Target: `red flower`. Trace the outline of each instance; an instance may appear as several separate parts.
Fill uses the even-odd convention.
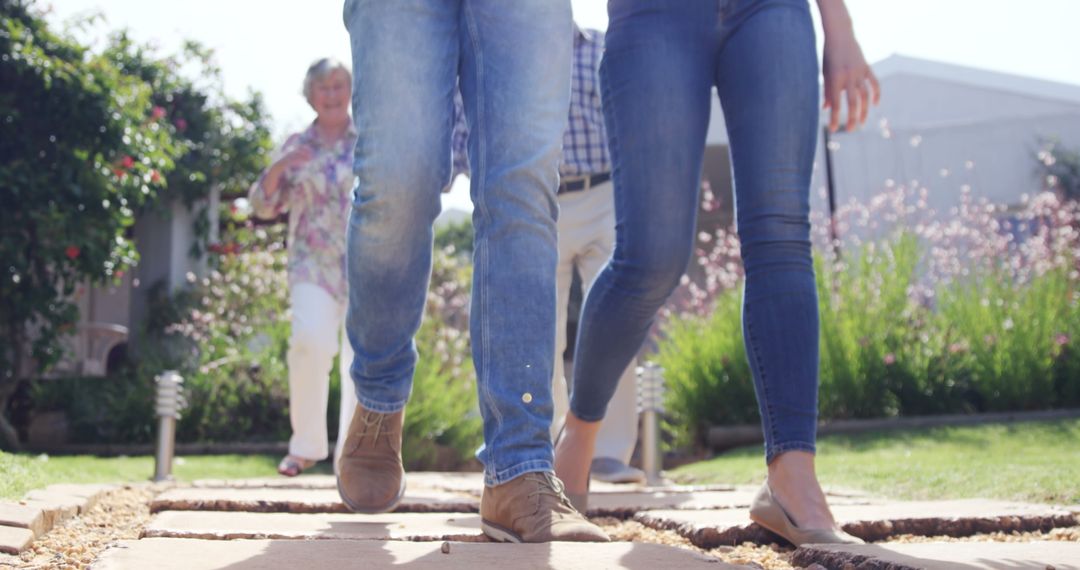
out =
[[[151,117],[154,120],[159,120],[165,116],[166,112],[164,108],[159,106],[154,106],[152,110]]]
[[[186,120],[182,118],[175,120],[175,125],[177,129],[182,132],[186,130],[188,126],[188,124]]]
[[[151,182],[156,184],[160,182],[161,181],[161,177],[160,173],[156,170],[152,170],[151,173]]]
[[[114,175],[118,178],[122,179],[126,176],[126,172],[120,168],[118,167],[117,167],[112,169]]]
[[[65,255],[71,260],[75,260],[80,254],[80,248],[73,245],[68,245],[65,250]]]
[[[125,169],[131,169],[134,164],[134,158],[126,154],[121,160],[121,166]]]

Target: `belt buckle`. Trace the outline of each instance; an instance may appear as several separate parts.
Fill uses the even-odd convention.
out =
[[[560,193],[565,193],[576,192],[588,188],[588,176],[572,180],[566,180],[560,181],[560,185],[559,187]],[[579,188],[575,188],[574,185],[579,182],[583,185]]]

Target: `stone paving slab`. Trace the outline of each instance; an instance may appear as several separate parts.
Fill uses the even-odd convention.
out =
[[[800,548],[793,554],[792,564],[804,567],[817,564],[830,568],[856,567],[862,570],[911,570],[929,568],[944,570],[1003,570],[1007,569],[1060,570],[1080,570],[1080,543],[1058,541],[1026,542],[957,542],[897,543],[858,545],[813,545]]]
[[[34,537],[39,536],[51,528],[46,526],[46,519],[42,509],[38,507],[11,502],[3,501],[0,505],[0,526],[23,528],[31,531]]]
[[[833,504],[833,514],[844,530],[865,540],[874,541],[901,534],[929,536],[969,536],[974,534],[1001,531],[1046,531],[1054,528],[1078,525],[1077,516],[1066,510],[1043,505],[972,499],[949,501],[891,502],[867,505],[851,505]],[[710,548],[722,545],[736,545],[746,541],[765,544],[782,540],[749,520],[746,509],[703,511],[681,510],[661,510],[638,513],[633,519],[653,528],[674,530],[699,547]]]
[[[40,533],[36,533],[37,536],[49,532],[51,529],[65,521],[78,515],[78,509],[74,507],[47,502],[22,500],[20,504],[37,509],[41,511],[44,523],[44,530]]]
[[[238,479],[202,479],[193,481],[190,487],[197,488],[270,488],[293,489],[336,489],[336,478],[332,475],[302,475],[295,477],[273,477]]]
[[[350,512],[342,502],[337,490],[314,489],[241,488],[237,489],[178,488],[169,490],[157,496],[150,504],[150,511],[154,513],[169,510],[275,512],[304,513],[346,513]],[[395,512],[478,512],[479,504],[476,498],[465,494],[433,490],[413,490],[409,489]]]
[[[300,488],[258,487],[250,486],[231,489],[203,487],[198,490],[175,490],[159,497],[152,506],[152,512],[169,509],[198,510],[247,510],[259,512],[285,511],[290,512],[349,512],[336,506],[325,506],[326,502],[338,503],[337,491],[318,488]],[[619,518],[629,518],[639,511],[655,509],[706,509],[745,508],[752,502],[754,491],[686,491],[676,488],[672,490],[650,491],[591,491],[589,514],[593,516],[613,516]],[[410,479],[405,501],[432,494],[440,496],[449,492],[443,490],[434,490],[418,487]],[[229,503],[212,508],[175,505],[173,501],[193,499],[204,502],[224,500]],[[466,500],[470,506],[458,510],[472,513],[478,509],[473,503],[477,497],[464,491],[450,492],[453,497]],[[250,502],[252,497],[258,497],[256,507],[233,504],[242,501]],[[271,496],[275,497],[272,504],[281,505],[278,509],[266,503]],[[406,504],[402,510],[409,512],[420,511]],[[284,501],[290,502],[291,508],[280,504]],[[840,498],[833,500],[843,502],[852,500]],[[454,509],[440,509],[439,512],[449,512]]]
[[[44,488],[47,491],[81,497],[98,497],[105,493],[120,489],[121,485],[109,484],[52,484]]]
[[[413,540],[428,541],[439,540],[486,541],[480,528],[480,516],[475,514],[417,513],[402,513],[375,515],[328,513],[301,514],[285,513],[168,511],[157,514],[146,526],[142,536],[146,538],[192,538],[222,540],[245,539],[315,539],[390,540]]]
[[[0,526],[0,553],[14,554],[18,554],[28,548],[35,538],[34,533],[28,529],[6,526]]]
[[[158,497],[151,507],[152,512],[167,510],[214,510],[272,512],[348,512],[338,500],[334,476],[315,475],[292,478],[269,478],[234,480],[204,480],[196,482],[193,487],[176,489]],[[589,515],[594,516],[610,516],[626,519],[643,510],[667,509],[694,510],[748,508],[758,487],[722,485],[669,485],[650,487],[593,482],[591,489]],[[482,484],[481,473],[425,473],[408,474],[406,499],[398,512],[475,512]],[[833,504],[866,504],[874,501],[866,496],[844,494],[830,498]],[[424,497],[438,497],[440,502],[424,501]]]
[[[125,541],[105,552],[94,566],[95,570],[214,570],[227,568],[231,570],[294,570],[298,568],[386,568],[404,564],[411,569],[450,570],[484,568],[512,568],[522,570],[557,568],[571,570],[604,568],[642,570],[656,570],[668,568],[724,570],[747,567],[733,566],[695,552],[663,545],[623,542],[600,544],[592,543],[508,544],[488,543],[328,540],[263,540],[215,541],[184,539],[150,538],[137,541]]]
[[[698,510],[745,509],[750,506],[757,491],[746,489],[723,491],[688,491],[678,488],[671,490],[658,490],[658,491],[590,493],[588,513],[591,516],[611,516],[619,518],[631,518],[640,511],[653,510]],[[834,497],[829,500],[832,505],[871,504],[870,498]]]
[[[52,493],[44,491],[30,491],[20,503],[41,508],[45,516],[47,525],[50,528],[63,521],[78,515],[87,502],[85,499]]]
[[[92,509],[97,503],[99,499],[107,493],[120,489],[120,485],[100,484],[55,484],[45,487],[44,492],[56,496],[67,496],[82,500],[79,512],[82,513]],[[38,491],[31,491],[32,494]]]
[[[158,496],[151,504],[151,512],[178,510],[316,513],[349,513],[341,502],[336,489],[308,488],[248,487],[227,488],[193,487],[172,489]],[[685,492],[680,487],[665,491],[637,492],[591,492],[589,514],[593,516],[613,516],[619,518],[629,518],[639,511],[649,509],[718,509],[747,507],[755,494],[749,490],[727,491],[697,491]],[[478,497],[467,493],[418,487],[410,480],[405,497],[397,512],[478,512]],[[866,499],[834,498],[834,504],[866,502]]]
[[[274,477],[239,479],[204,479],[194,481],[190,486],[198,488],[270,488],[293,489],[336,489],[336,478],[332,475],[304,475],[295,477]],[[431,489],[478,494],[483,490],[483,477],[482,473],[464,472],[418,472],[405,474],[408,488],[421,489]]]
[[[332,475],[305,475],[291,478],[277,477],[238,479],[204,479],[194,481],[191,486],[197,488],[269,488],[292,489],[336,489],[336,478]],[[416,472],[405,475],[409,489],[430,489],[464,493],[479,496],[484,486],[482,473],[462,472]],[[646,490],[645,486],[629,484],[616,484],[594,481],[592,485],[592,492],[625,492],[629,490]],[[729,485],[692,486],[692,490],[730,490],[734,488]],[[667,486],[657,488],[661,490],[684,488],[677,486]]]

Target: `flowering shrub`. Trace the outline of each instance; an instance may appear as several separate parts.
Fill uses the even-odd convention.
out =
[[[209,250],[216,252],[218,269],[197,284],[190,296],[191,307],[172,331],[191,341],[185,387],[189,406],[179,424],[178,437],[183,441],[283,440],[289,438],[287,353],[290,325],[285,264],[284,228],[256,229],[240,226],[227,245],[215,244]],[[446,250],[436,250],[426,318],[416,340],[420,357],[415,374],[412,396],[406,412],[404,458],[409,468],[422,468],[438,462],[442,467],[465,461],[481,441],[467,326],[468,295],[471,273],[464,259]],[[336,433],[341,375],[335,363],[331,383],[331,400],[327,410],[331,433]],[[444,447],[453,450],[449,456],[438,451]]]
[[[186,395],[189,405],[178,425],[178,438],[182,441],[231,441],[257,439],[270,440],[288,438],[288,392],[286,358],[290,326],[284,228],[255,229],[247,227],[238,232],[232,254],[214,255],[216,268],[199,282],[189,276],[194,286],[181,301],[186,308],[179,323],[167,329],[186,339],[189,352],[184,360]]]
[[[132,41],[124,30],[85,45],[68,33],[51,29],[44,17],[48,7],[33,0],[11,0],[0,3],[0,157],[0,204],[0,251],[4,278],[0,280],[0,433],[8,447],[17,448],[18,436],[4,417],[9,398],[22,381],[38,378],[63,357],[61,339],[73,331],[80,318],[72,296],[77,287],[119,279],[140,260],[132,236],[137,217],[152,208],[164,213],[178,201],[196,213],[195,232],[199,239],[191,254],[197,255],[211,227],[204,200],[215,188],[227,193],[246,188],[262,169],[270,146],[269,123],[258,95],[239,100],[224,95],[222,73],[214,64],[212,51],[188,41],[177,54],[165,55],[153,47]],[[93,18],[81,25],[85,32],[100,32]],[[68,407],[86,407],[84,402],[70,401]],[[42,387],[43,392],[59,392],[53,387]]]
[[[454,468],[468,460],[482,441],[482,426],[479,414],[468,324],[471,278],[471,262],[467,256],[456,254],[453,246],[435,249],[432,276],[424,322],[416,338],[419,359],[415,373],[412,392],[405,415],[403,458],[408,469],[420,469],[436,467],[442,469]],[[439,448],[452,450],[450,456],[440,456]]]
[[[179,421],[177,437],[180,442],[247,441],[281,441],[289,438],[287,354],[290,326],[284,226],[256,228],[246,222],[233,223],[224,243],[211,245],[213,270],[201,281],[190,275],[189,291],[171,299],[162,296],[153,305],[136,360],[108,379],[70,379],[34,385],[34,404],[58,403],[66,412],[75,443],[151,443],[154,432],[152,377],[168,368],[178,369],[185,379],[184,392],[188,405]],[[436,251],[425,319],[415,341],[420,355],[405,419],[404,461],[409,469],[455,468],[467,462],[482,440],[467,325],[471,268],[468,257],[447,246]],[[340,376],[335,357],[327,416],[330,434],[337,434]]]
[[[70,38],[49,29],[42,16],[25,1],[0,2],[0,157],[0,258],[3,272],[0,281],[0,437],[7,448],[18,448],[18,436],[5,417],[8,401],[23,378],[57,363],[62,354],[61,338],[78,322],[78,310],[70,298],[79,282],[113,279],[136,261],[138,255],[128,235],[136,211],[164,185],[159,171],[171,171],[178,150],[151,114],[150,88]]]
[[[1047,188],[1061,193],[1068,199],[1080,199],[1080,151],[1062,147],[1058,140],[1043,140],[1042,148],[1035,154],[1039,167],[1039,173],[1043,178]]]
[[[867,204],[853,202],[842,207],[833,219],[814,219],[815,263],[821,316],[820,415],[824,419],[1056,408],[1080,404],[1080,365],[1075,337],[1080,331],[1080,205],[1044,191],[1012,209],[973,199],[965,189],[959,206],[943,217],[926,206],[926,191],[893,187]],[[727,229],[699,237],[698,260],[705,272],[699,283],[686,279],[676,305],[668,307],[658,359],[668,372],[670,423],[691,429],[680,442],[689,444],[705,425],[748,423],[758,419],[751,378],[743,347],[740,315],[742,278],[737,237]]]

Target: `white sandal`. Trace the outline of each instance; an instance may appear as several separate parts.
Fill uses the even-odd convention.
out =
[[[277,468],[278,473],[287,477],[294,477],[300,475],[303,471],[312,467],[317,464],[317,461],[302,458],[290,455],[287,455],[279,464]]]

